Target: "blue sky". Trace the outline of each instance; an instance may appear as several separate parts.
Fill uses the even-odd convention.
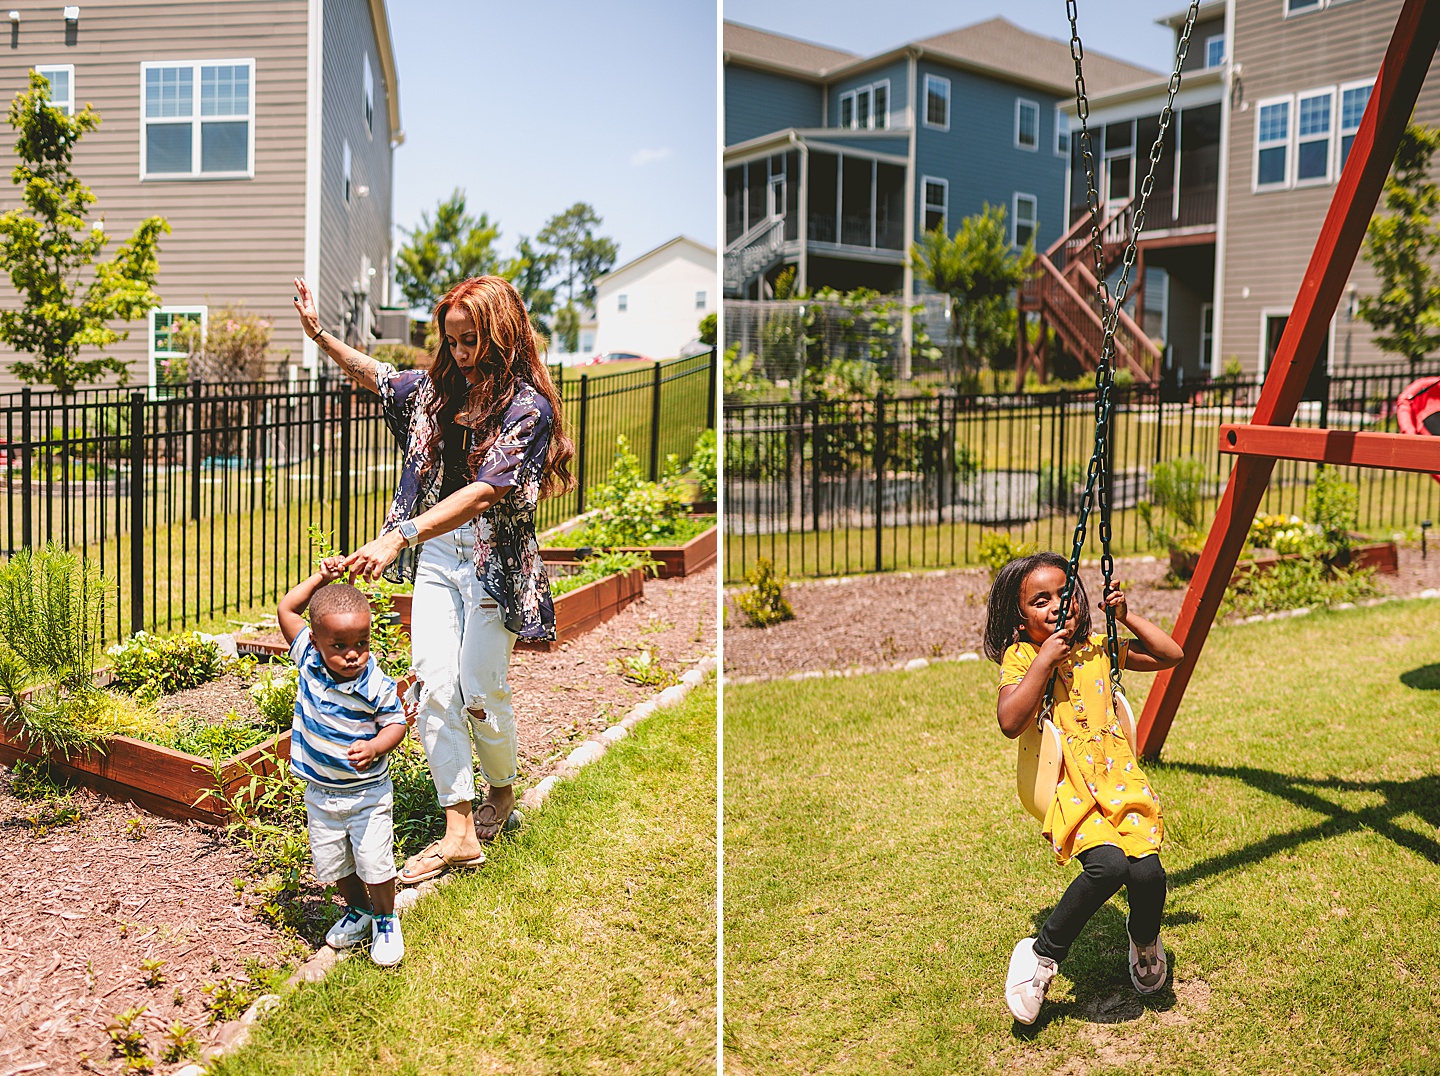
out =
[[[879,7],[867,0],[725,0],[724,12],[727,19],[866,55],[1000,15],[1033,32],[1068,41],[1069,29],[1064,0],[1008,0],[1002,4],[969,0],[909,0]],[[1087,48],[1156,69],[1173,65],[1173,31],[1155,25],[1153,20],[1185,8],[1183,0],[1079,0],[1079,30]]]
[[[526,0],[503,4],[488,0],[387,0],[399,78],[401,119],[407,140],[395,153],[394,221],[408,229],[456,187],[464,188],[471,212],[485,211],[502,226],[500,250],[508,256],[519,234],[534,235],[550,216],[578,201],[590,202],[605,220],[601,231],[619,242],[621,263],[682,233],[714,246],[716,238],[716,10],[712,0]]]

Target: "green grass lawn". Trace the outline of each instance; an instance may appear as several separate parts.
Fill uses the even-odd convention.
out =
[[[403,919],[407,952],[401,966],[386,971],[361,956],[343,962],[320,984],[301,988],[257,1028],[251,1046],[213,1067],[215,1074],[303,1073],[338,1074],[621,1073],[711,1073],[715,1066],[715,810],[715,690],[697,689],[679,708],[658,713],[573,781],[560,784],[543,810],[531,816],[516,838],[495,846],[485,867],[440,891]]]
[[[1170,892],[1162,934],[1171,955],[1173,986],[1142,1002],[1127,982],[1123,899],[1117,897],[1091,920],[1054,983],[1038,1024],[1028,1030],[1012,1023],[1001,994],[1013,942],[1037,929],[1076,871],[1056,865],[1014,792],[1014,746],[997,731],[994,714],[996,668],[987,662],[937,665],[916,673],[736,686],[725,693],[725,1053],[733,1074],[1020,1071],[1059,1074],[1440,1072],[1440,732],[1435,719],[1440,690],[1434,602],[1412,602],[1214,631],[1153,778],[1165,804]],[[1151,678],[1131,675],[1131,699],[1142,699]]]

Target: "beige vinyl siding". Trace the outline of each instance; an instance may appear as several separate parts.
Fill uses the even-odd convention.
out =
[[[345,299],[361,275],[362,259],[367,256],[376,272],[361,284],[367,287],[369,302],[377,308],[384,299],[383,281],[391,234],[392,155],[385,83],[376,46],[376,36],[367,0],[324,0],[324,17],[319,301],[322,318],[329,329],[341,334]],[[363,56],[368,53],[374,86],[373,128],[367,130],[364,117]],[[351,152],[351,197],[348,206],[344,198],[343,156],[347,141]]]
[[[166,305],[219,307],[237,301],[275,321],[274,347],[299,362],[302,337],[290,303],[291,277],[303,271],[307,0],[218,0],[211,2],[85,0],[73,45],[67,45],[61,5],[22,9],[17,47],[0,54],[0,92],[7,101],[23,88],[32,64],[73,63],[76,106],[92,105],[103,122],[77,146],[74,171],[97,195],[96,212],[104,217],[112,253],[146,215],[164,215],[173,231],[161,241],[158,289]],[[140,180],[142,62],[254,59],[254,178]],[[131,364],[131,383],[145,380],[148,362],[147,325],[129,322],[130,338],[110,351]],[[0,390],[16,384],[8,368],[14,354],[0,346]],[[14,138],[8,124],[0,124],[0,156],[12,160]],[[19,188],[0,185],[0,209],[18,205]],[[7,279],[0,283],[0,304],[17,302]]]
[[[1256,370],[1261,359],[1262,310],[1291,308],[1337,185],[1338,169],[1332,169],[1331,183],[1297,189],[1253,192],[1258,101],[1375,77],[1401,8],[1400,0],[1337,3],[1320,11],[1284,18],[1282,0],[1236,0],[1233,57],[1242,67],[1237,90],[1232,94],[1222,307],[1215,352],[1221,365],[1234,355],[1248,372]],[[1349,326],[1351,364],[1393,361],[1373,344],[1370,328],[1357,317]],[[1440,81],[1434,68],[1416,106],[1416,121],[1434,126],[1440,119]],[[1337,370],[1344,361],[1347,326],[1342,298],[1333,336],[1333,363]],[[1374,275],[1360,257],[1350,278],[1360,295],[1375,294]],[[1338,96],[1332,118],[1332,139],[1338,139]],[[1297,117],[1293,103],[1289,114],[1292,133]]]

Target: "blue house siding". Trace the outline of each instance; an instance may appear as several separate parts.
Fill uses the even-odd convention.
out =
[[[907,61],[901,60],[847,77],[828,86],[828,126],[838,126],[841,114],[839,100],[842,95],[857,88],[888,80],[889,84],[889,114],[891,127],[899,127],[905,123],[904,108],[908,98]]]
[[[979,212],[985,203],[1004,206],[1010,221],[1016,192],[1034,195],[1037,200],[1037,248],[1043,249],[1063,234],[1065,159],[1054,154],[1057,97],[1032,88],[996,81],[924,60],[918,65],[917,78],[921,96],[916,109],[924,117],[924,75],[931,74],[950,80],[951,94],[949,131],[918,125],[915,175],[916,239],[923,230],[923,176],[948,179],[947,227],[953,232],[962,218]],[[1039,104],[1039,143],[1033,151],[1015,145],[1016,101],[1022,98]]]
[[[724,73],[725,122],[725,144],[732,145],[791,127],[810,128],[822,126],[823,92],[821,86],[796,79],[751,69],[734,64],[727,64]]]
[[[838,130],[833,136],[828,134],[822,137],[811,136],[807,138],[807,142],[812,148],[819,149],[831,148],[840,151],[853,150],[890,155],[904,158],[908,152],[908,134],[901,132],[892,137],[879,137],[845,136]]]

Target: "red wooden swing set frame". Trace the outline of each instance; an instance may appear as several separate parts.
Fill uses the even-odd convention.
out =
[[[1250,423],[1222,425],[1219,430],[1220,450],[1238,456],[1180,610],[1173,635],[1186,654],[1180,665],[1157,676],[1137,726],[1137,740],[1143,757],[1158,758],[1278,458],[1440,474],[1440,439],[1410,435],[1295,428],[1290,425],[1359,250],[1403,134],[1440,41],[1440,0],[1405,0],[1367,106]]]

